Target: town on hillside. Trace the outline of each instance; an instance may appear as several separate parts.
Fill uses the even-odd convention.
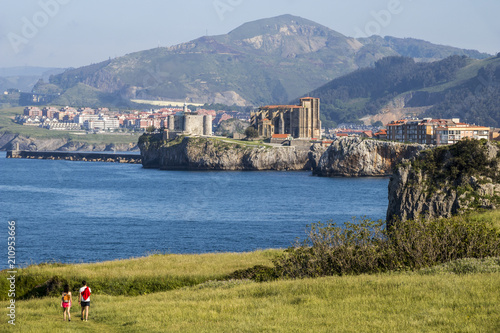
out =
[[[494,140],[500,141],[500,129],[461,122],[458,118],[447,119],[419,118],[410,117],[390,122],[384,126],[371,126],[359,124],[341,124],[335,128],[322,128],[321,123],[319,98],[303,97],[298,105],[270,105],[262,106],[249,115],[238,111],[220,111],[200,109],[193,112],[185,104],[183,108],[166,108],[128,112],[112,111],[107,108],[92,109],[87,107],[75,108],[66,106],[61,108],[49,106],[41,108],[34,106],[25,107],[24,114],[16,116],[15,122],[27,126],[36,126],[51,130],[85,131],[88,133],[126,131],[145,131],[152,132],[162,130],[167,141],[180,135],[211,136],[216,128],[225,120],[236,119],[248,122],[249,128],[253,128],[255,137],[266,140],[271,143],[285,145],[295,145],[303,141],[319,141],[324,145],[328,145],[332,139],[346,137],[360,137],[401,142],[434,145],[444,145],[453,144],[464,138]],[[249,136],[240,130],[224,134],[236,139],[244,139]]]
[[[32,126],[44,128],[50,130],[62,130],[96,132],[113,132],[126,130],[133,131],[143,131],[164,128],[168,128],[168,121],[169,117],[192,113],[185,104],[183,108],[163,108],[139,111],[135,110],[126,112],[122,111],[112,111],[107,108],[99,108],[95,109],[87,107],[76,108],[67,106],[66,107],[58,108],[51,106],[40,108],[36,106],[29,106],[24,109],[24,113],[15,117],[16,122],[25,126]],[[217,126],[223,121],[230,119],[236,119],[247,120],[249,116],[237,111],[221,111],[198,109],[195,113],[198,115],[208,115],[212,117],[213,125]]]

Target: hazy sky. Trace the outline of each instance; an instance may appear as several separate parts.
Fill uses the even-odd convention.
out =
[[[24,66],[75,67],[86,65],[129,53],[161,46],[169,46],[188,41],[207,34],[211,35],[224,34],[246,22],[286,14],[297,15],[322,24],[347,36],[357,37],[374,34],[417,38],[436,43],[477,50],[494,54],[500,52],[500,0],[494,0],[319,0],[150,0],[25,0],[19,1],[5,0],[1,2],[0,23],[0,67]]]

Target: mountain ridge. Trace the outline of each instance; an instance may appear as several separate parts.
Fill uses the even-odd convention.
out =
[[[79,83],[88,85],[104,93],[113,95],[118,99],[168,100],[207,103],[217,103],[255,106],[265,104],[282,103],[313,89],[335,78],[360,68],[373,65],[375,61],[387,56],[400,54],[388,46],[398,43],[396,38],[385,44],[375,38],[364,41],[347,37],[325,26],[297,16],[282,15],[277,17],[248,22],[223,35],[205,36],[177,45],[135,52],[99,63],[69,70],[61,74],[52,76],[49,82],[60,87],[65,101],[71,100],[72,96],[65,96],[67,90]],[[425,44],[429,50],[420,53],[429,57],[420,60],[434,60],[458,52],[456,48],[439,47],[432,53],[433,44]],[[474,51],[473,56],[484,57],[488,56]]]

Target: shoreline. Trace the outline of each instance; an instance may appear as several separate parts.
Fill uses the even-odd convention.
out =
[[[74,152],[48,151],[36,151],[14,150],[8,150],[6,153],[6,158],[40,159],[55,160],[85,161],[90,162],[109,162],[120,163],[141,164],[142,162],[141,154],[123,153],[87,152],[80,151]]]

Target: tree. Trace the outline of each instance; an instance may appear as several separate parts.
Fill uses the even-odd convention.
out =
[[[155,131],[155,127],[154,126],[150,126],[146,128],[146,132],[151,133]]]
[[[245,133],[246,137],[249,138],[255,138],[259,137],[259,134],[257,130],[252,126],[250,126],[246,128]]]

